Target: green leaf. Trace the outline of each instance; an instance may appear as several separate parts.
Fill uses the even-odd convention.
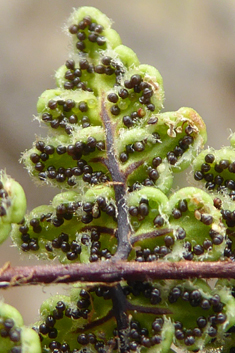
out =
[[[53,200],[51,205],[46,205],[40,206],[32,210],[30,214],[25,217],[24,223],[15,226],[12,233],[12,239],[20,247],[23,252],[30,252],[41,258],[48,259],[52,259],[56,257],[63,263],[78,262],[92,262],[101,259],[109,259],[116,250],[116,245],[117,241],[114,236],[116,227],[115,210],[112,189],[98,186],[88,190],[84,196],[74,191],[70,191],[56,195]]]
[[[11,178],[7,176],[5,172],[1,171],[0,174],[0,244],[7,238],[10,233],[12,224],[21,222],[23,218],[26,211],[26,199],[25,194],[21,185]]]
[[[5,353],[21,352],[24,353],[41,353],[41,347],[39,337],[37,333],[31,328],[24,326],[22,317],[18,311],[18,310],[11,306],[0,301],[0,352]]]

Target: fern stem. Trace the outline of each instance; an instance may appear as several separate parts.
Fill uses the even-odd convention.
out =
[[[26,285],[64,283],[71,283],[79,281],[83,282],[104,283],[114,283],[123,280],[136,280],[141,281],[159,279],[172,279],[205,278],[235,278],[235,262],[229,261],[203,262],[182,261],[176,262],[160,261],[156,262],[144,263],[120,261],[118,262],[107,261],[98,263],[83,264],[28,266],[22,266],[10,267],[9,263],[5,265],[0,270],[0,288],[12,287]]]
[[[101,110],[101,118],[103,122],[106,133],[106,146],[107,156],[104,161],[111,175],[113,181],[115,181],[114,186],[115,196],[117,208],[117,225],[116,236],[118,240],[118,246],[117,251],[113,259],[114,261],[119,260],[127,260],[129,254],[131,250],[130,238],[131,232],[131,228],[129,222],[127,213],[126,196],[126,179],[119,167],[119,163],[114,149],[115,143],[114,144],[115,124],[111,120],[106,110],[104,97],[102,97]]]

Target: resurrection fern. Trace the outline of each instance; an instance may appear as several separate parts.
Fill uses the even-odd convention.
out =
[[[184,107],[175,112],[160,113],[163,106],[164,91],[160,74],[154,67],[140,63],[135,53],[129,48],[121,44],[120,36],[112,29],[110,20],[96,8],[83,7],[74,11],[68,22],[67,31],[72,40],[72,49],[69,59],[55,73],[57,88],[44,91],[37,103],[38,120],[48,126],[48,137],[37,139],[31,149],[23,153],[22,160],[32,177],[41,184],[48,184],[62,189],[48,205],[39,206],[24,216],[26,205],[24,193],[19,185],[2,172],[0,184],[0,242],[4,241],[13,226],[11,233],[12,240],[22,252],[47,260],[56,259],[69,270],[76,263],[93,264],[98,268],[105,264],[117,264],[116,273],[120,263],[142,263],[143,267],[153,261],[156,265],[168,260],[173,266],[179,261],[212,261],[235,260],[235,137],[231,137],[231,147],[224,147],[218,151],[211,149],[203,150],[207,138],[205,123],[193,109]],[[235,283],[221,278],[212,288],[204,279],[178,280],[137,280],[136,276],[131,280],[111,281],[103,282],[98,278],[87,283],[78,282],[72,285],[70,294],[50,297],[41,305],[39,321],[31,328],[24,327],[21,315],[15,309],[4,303],[0,303],[0,352],[11,353],[160,352],[172,352],[175,346],[190,351],[219,348],[224,352],[234,352],[235,342]],[[186,169],[189,165],[193,165],[194,177],[193,185],[171,192],[174,175]],[[0,282],[1,287],[18,284],[18,276],[10,282]]]

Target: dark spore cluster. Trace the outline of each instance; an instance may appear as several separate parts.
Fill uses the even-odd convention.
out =
[[[59,145],[55,147],[51,145],[46,145],[44,141],[37,141],[35,145],[38,152],[34,152],[30,154],[30,159],[33,164],[35,170],[38,174],[40,180],[44,181],[48,179],[56,181],[60,184],[66,182],[68,186],[73,186],[77,185],[77,177],[81,177],[83,181],[93,185],[108,182],[109,178],[103,171],[93,171],[93,169],[83,157],[88,155],[96,151],[105,151],[105,145],[103,141],[97,141],[94,137],[89,136],[86,143],[78,141],[73,145]],[[63,159],[67,158],[71,158],[71,166],[67,168],[63,167]],[[62,163],[61,167],[56,167],[49,162],[53,155],[54,162],[58,163]],[[63,157],[64,154],[67,157]]]
[[[50,111],[42,113],[41,118],[44,122],[50,124],[51,129],[56,129],[61,128],[69,135],[71,134],[75,126],[82,126],[82,128],[86,128],[92,125],[89,116],[89,109],[87,103],[83,101],[79,102],[76,102],[72,99],[61,99],[63,98],[55,100],[51,99],[48,103],[46,108]]]
[[[81,223],[84,224],[85,228],[83,227],[80,232],[81,236],[79,241],[69,234],[68,234],[63,231],[56,237],[46,242],[44,247],[47,252],[56,254],[54,250],[60,250],[65,253],[68,260],[72,261],[78,259],[82,249],[82,245],[90,246],[90,256],[89,261],[94,262],[103,259],[109,260],[112,255],[110,250],[102,246],[100,240],[101,231],[95,226],[89,226],[90,223],[101,217],[104,213],[116,221],[116,209],[112,202],[108,202],[105,197],[99,196],[95,202],[72,202],[59,204],[56,208],[54,213],[42,214],[38,216],[38,218],[35,217],[28,220],[19,225],[19,231],[21,234],[21,249],[25,252],[30,251],[36,251],[40,249],[39,244],[39,239],[40,233],[44,235],[44,231],[47,228],[46,223],[50,223],[53,227],[58,228],[70,221],[74,216],[77,220],[79,218]],[[84,229],[88,226],[87,230]]]
[[[175,336],[178,341],[184,341],[185,346],[190,346],[194,344],[197,338],[201,337],[205,330],[212,339],[217,336],[218,325],[223,324],[226,320],[226,314],[223,313],[223,304],[218,294],[213,295],[209,299],[204,297],[201,291],[197,289],[189,290],[180,288],[176,286],[172,288],[169,294],[168,299],[171,304],[177,303],[178,299],[189,303],[193,307],[199,307],[205,311],[205,316],[200,315],[196,320],[196,326],[192,329],[186,328],[183,323],[176,320],[174,324],[175,328]],[[207,311],[208,313],[206,317]]]
[[[154,93],[153,88],[151,84],[143,80],[142,76],[138,74],[133,74],[128,81],[128,78],[124,82],[124,86],[121,85],[120,79],[124,74],[124,72],[118,68],[118,73],[116,80],[116,86],[120,86],[117,92],[110,92],[107,96],[108,101],[114,104],[110,108],[111,115],[118,116],[121,112],[119,105],[120,102],[128,98],[132,101],[136,100],[141,104],[145,105],[146,109],[153,112],[155,109],[155,105],[151,102],[151,98]],[[132,126],[146,115],[146,110],[140,107],[135,111],[132,112],[128,115],[123,116],[122,121],[127,128],[131,128]],[[157,118],[155,118],[154,122],[150,119],[148,123],[152,124],[157,122]]]
[[[189,135],[185,135],[184,137],[179,140],[178,145],[176,145],[173,151],[169,151],[167,154],[167,159],[170,165],[175,165],[178,160],[184,153],[184,152],[188,150],[191,144],[193,144],[194,140],[193,136]],[[186,132],[186,129],[185,130]]]
[[[22,352],[21,345],[21,329],[16,327],[15,326],[14,320],[10,318],[6,318],[6,319],[1,320],[0,325],[0,334],[1,338],[6,338],[10,339],[10,341],[14,343],[14,347],[8,352],[11,353],[20,353]]]
[[[139,296],[142,294],[145,298],[149,299],[151,305],[155,305],[160,303],[162,301],[161,294],[161,290],[158,288],[154,287],[154,285],[149,282],[132,281],[128,281],[126,286],[123,287],[123,292],[125,296],[127,296],[131,295],[135,297]]]
[[[7,208],[11,206],[11,202],[8,198],[8,193],[4,188],[3,182],[1,180],[0,183],[0,217],[2,217],[6,215],[7,213]]]
[[[84,91],[93,92],[92,88],[88,86],[87,78],[87,74],[91,74],[94,73],[94,68],[93,64],[88,61],[87,59],[83,58],[81,58],[77,66],[74,60],[67,60],[65,64],[67,70],[64,75],[64,89],[69,90],[76,89],[80,89]],[[83,126],[86,127],[88,126]]]
[[[141,324],[136,320],[132,320],[130,324],[130,338],[129,349],[134,352],[141,348],[142,347],[149,348],[156,345],[159,345],[162,341],[161,333],[164,322],[165,321],[161,318],[156,318],[152,325],[152,334],[150,333],[149,332],[147,328],[143,327],[141,327]]]
[[[72,24],[69,28],[69,32],[73,35],[77,37],[78,41],[76,42],[76,46],[79,51],[86,53],[87,51],[87,47],[89,47],[91,42],[92,43],[97,44],[97,48],[100,47],[104,47],[106,43],[106,39],[104,35],[103,34],[104,29],[103,26],[94,21],[93,20],[90,16],[86,16],[77,24]]]
[[[228,173],[235,174],[235,161],[230,162],[230,161],[226,159],[222,159],[218,162],[215,163],[215,156],[209,153],[205,156],[204,161],[201,166],[201,169],[194,172],[194,180],[199,181],[205,180],[205,187],[209,191],[227,192],[233,201],[235,198],[235,182],[232,175],[231,178],[226,178],[224,173]]]
[[[71,353],[86,352],[86,345],[92,345],[98,353],[106,353],[106,344],[115,350],[118,348],[116,339],[111,340],[107,342],[101,339],[93,332],[86,331],[78,333],[76,340],[78,347],[73,349],[72,350],[67,342],[60,342],[56,340],[58,333],[56,327],[55,327],[58,320],[60,320],[66,317],[66,319],[71,319],[72,321],[82,319],[88,319],[88,316],[92,308],[91,301],[94,296],[102,297],[106,300],[109,300],[111,297],[109,288],[104,286],[95,286],[87,290],[83,287],[80,291],[76,305],[70,306],[63,301],[58,301],[54,309],[50,314],[46,316],[45,320],[39,325],[38,330],[40,336],[43,342],[44,337],[47,337],[51,339],[48,347],[52,353]],[[84,347],[81,351],[81,346]]]
[[[173,237],[169,236],[166,236],[164,239],[166,245],[156,245],[153,249],[147,248],[143,248],[140,250],[136,250],[136,256],[135,261],[140,262],[150,262],[155,261],[164,257],[171,252],[171,247],[174,243],[174,241]]]
[[[147,199],[143,198],[141,198],[139,202],[138,208],[137,206],[130,206],[128,211],[129,211],[130,216],[135,217],[137,217],[139,221],[143,221],[144,220],[147,215],[148,217],[149,211],[149,203]]]
[[[146,149],[145,148],[147,142],[144,140],[142,141],[136,141],[135,143],[126,145],[126,150],[120,154],[119,158],[122,163],[124,163],[129,159],[129,155],[134,153],[137,152],[142,152]]]

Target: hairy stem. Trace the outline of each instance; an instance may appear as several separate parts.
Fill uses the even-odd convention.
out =
[[[126,179],[122,172],[120,171],[119,164],[114,148],[115,144],[114,142],[115,124],[111,120],[107,112],[105,105],[104,96],[102,99],[101,114],[101,118],[103,122],[106,133],[106,143],[107,157],[104,161],[111,175],[113,181],[115,181],[114,187],[117,210],[118,215],[117,218],[117,227],[116,236],[118,240],[118,246],[117,251],[113,259],[114,261],[119,260],[126,260],[131,250],[130,237],[131,233],[131,229],[129,223],[127,212],[126,199]]]
[[[129,352],[128,343],[128,338],[130,329],[129,325],[129,321],[127,313],[127,301],[125,296],[119,283],[118,285],[110,288],[110,291],[113,304],[113,312],[116,319],[119,339],[120,352],[125,353]]]
[[[147,239],[153,238],[165,235],[170,233],[172,230],[168,228],[164,228],[166,229],[155,230],[151,232],[141,234],[137,236],[131,238],[131,243],[132,245],[137,242],[142,240]]]
[[[0,288],[4,288],[16,286],[42,284],[65,283],[81,282],[104,283],[114,283],[123,280],[135,280],[142,281],[158,279],[174,279],[203,278],[231,278],[235,279],[235,262],[229,261],[205,262],[198,262],[186,261],[174,262],[162,261],[146,263],[130,262],[121,261],[117,262],[105,261],[105,262],[86,264],[52,265],[32,266],[22,266],[12,267],[4,265],[0,272]]]

